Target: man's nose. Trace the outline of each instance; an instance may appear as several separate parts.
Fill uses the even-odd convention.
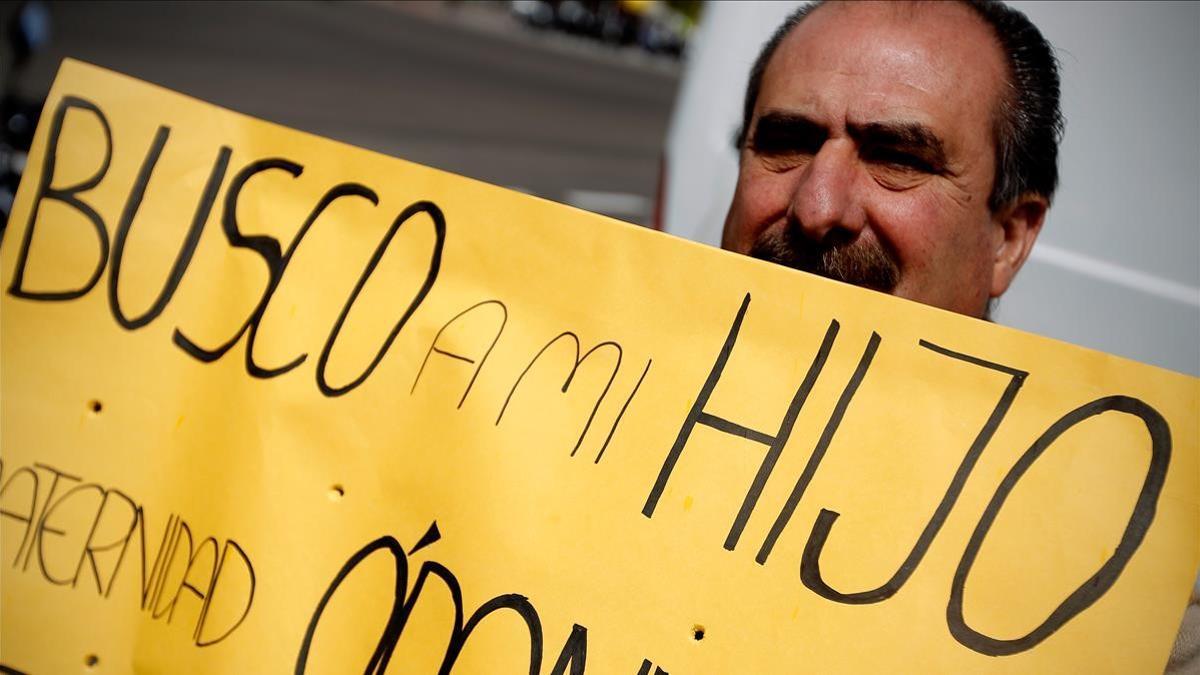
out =
[[[841,235],[856,236],[865,227],[865,215],[857,190],[858,175],[857,150],[851,140],[830,139],[823,144],[813,159],[802,171],[794,190],[789,210],[790,224],[811,241],[822,241],[836,230],[842,230]]]

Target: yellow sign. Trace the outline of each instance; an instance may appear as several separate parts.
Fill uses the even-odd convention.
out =
[[[1161,672],[1200,563],[1200,383],[1195,379],[784,269],[235,114],[92,66],[67,61],[53,87],[1,250],[0,663],[19,672],[430,673]]]

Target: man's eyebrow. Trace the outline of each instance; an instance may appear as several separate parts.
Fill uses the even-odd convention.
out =
[[[890,147],[918,154],[927,162],[937,165],[945,165],[946,155],[943,142],[931,129],[919,123],[893,122],[891,123],[868,123],[848,126],[848,134],[861,145],[870,145]]]
[[[801,114],[775,111],[765,113],[757,119],[750,143],[752,147],[762,148],[763,144],[774,146],[781,144],[811,142],[815,140],[822,141],[828,136],[828,131],[824,126]]]

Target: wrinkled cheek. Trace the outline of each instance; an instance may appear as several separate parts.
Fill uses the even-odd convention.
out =
[[[726,218],[722,247],[743,254],[749,251],[760,231],[766,227],[763,223],[764,215],[767,211],[764,207],[765,198],[761,190],[751,189],[739,183]]]
[[[721,248],[744,254],[744,248],[741,243],[742,235],[741,236],[743,217],[739,198],[736,194],[726,216],[722,237]]]
[[[780,235],[787,226],[787,215],[795,190],[792,174],[775,174],[770,172],[749,170],[739,175],[739,180],[726,221],[724,248],[747,254],[762,235],[769,230],[776,229]]]
[[[882,245],[895,257],[900,269],[900,282],[896,288],[896,295],[917,301],[944,306],[951,302],[964,285],[973,285],[973,275],[965,278],[963,266],[974,254],[963,250],[959,232],[955,232],[956,227],[947,223],[945,214],[934,208],[930,208],[929,200],[918,198],[906,198],[877,209],[873,228]]]

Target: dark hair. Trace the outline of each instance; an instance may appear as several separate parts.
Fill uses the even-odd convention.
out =
[[[1060,107],[1060,83],[1057,60],[1052,47],[1024,14],[996,0],[957,0],[990,26],[1005,55],[1008,66],[1008,90],[1001,98],[995,119],[994,140],[996,151],[995,179],[988,206],[994,211],[1029,192],[1051,199],[1058,183],[1057,155],[1064,125]],[[743,120],[735,141],[740,149],[745,142],[764,73],[772,56],[785,37],[814,10],[825,4],[825,0],[817,0],[799,8],[791,14],[764,45],[751,70],[744,103]]]

